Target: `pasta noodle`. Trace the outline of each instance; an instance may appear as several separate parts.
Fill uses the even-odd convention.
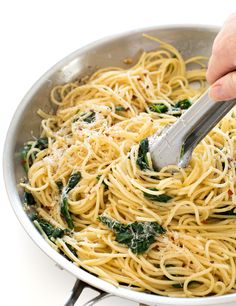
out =
[[[206,89],[205,75],[207,58],[203,56],[198,56],[185,60],[174,47],[153,37],[145,35],[159,44],[156,50],[142,53],[137,63],[127,69],[114,67],[102,68],[97,71],[82,84],[78,81],[54,87],[51,93],[51,101],[59,107],[55,114],[46,114],[40,110],[42,132],[40,141],[33,140],[25,145],[24,152],[24,166],[28,169],[27,180],[20,184],[33,198],[33,205],[26,205],[27,211],[35,210],[39,219],[34,219],[34,223],[51,245],[78,266],[117,286],[124,286],[134,290],[151,292],[161,295],[179,297],[188,297],[214,295],[236,292],[235,280],[236,276],[236,212],[235,182],[236,114],[235,108],[216,126],[194,150],[190,164],[184,169],[171,165],[156,172],[152,167],[150,154],[140,155],[145,149],[145,139],[169,124],[173,124],[183,112],[180,103],[194,103]],[[127,236],[118,236],[120,231]],[[136,240],[128,241],[131,236]]]

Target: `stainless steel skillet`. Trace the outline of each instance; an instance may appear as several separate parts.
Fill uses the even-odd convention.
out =
[[[23,143],[30,139],[33,132],[36,137],[39,133],[40,118],[36,114],[38,107],[48,111],[52,107],[49,102],[49,94],[52,87],[57,84],[68,82],[78,77],[92,72],[96,66],[106,67],[111,65],[124,66],[123,59],[126,57],[132,57],[137,58],[141,49],[150,50],[156,48],[157,44],[142,37],[142,33],[145,33],[156,36],[173,44],[179,49],[185,58],[200,54],[209,55],[213,40],[219,29],[214,27],[193,25],[194,26],[166,26],[143,29],[107,38],[94,43],[73,53],[65,58],[53,67],[36,82],[23,99],[19,105],[11,122],[6,139],[4,153],[4,164],[3,162],[5,182],[10,201],[15,212],[19,220],[26,231],[36,244],[61,267],[76,276],[79,280],[76,284],[72,295],[66,303],[67,306],[72,305],[85,284],[97,288],[101,298],[103,298],[109,294],[118,296],[149,305],[186,305],[190,306],[197,305],[224,305],[227,303],[232,306],[236,304],[236,294],[228,294],[223,296],[196,298],[176,298],[164,297],[152,294],[137,292],[127,289],[121,288],[117,288],[110,284],[77,267],[51,248],[34,227],[22,208],[22,190],[18,189],[17,185],[24,174],[20,162],[18,152]],[[93,301],[92,303],[86,305],[93,305]]]

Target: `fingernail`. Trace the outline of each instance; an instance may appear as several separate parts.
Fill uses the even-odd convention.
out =
[[[221,81],[218,81],[212,85],[210,90],[209,94],[212,99],[216,101],[221,101],[226,100],[231,98],[224,89],[224,87]]]

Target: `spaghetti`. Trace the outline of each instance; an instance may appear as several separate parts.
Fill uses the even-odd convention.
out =
[[[40,110],[42,134],[40,139],[26,143],[22,153],[24,165],[27,171],[27,181],[20,184],[26,189],[25,203],[28,211],[34,210],[38,213],[32,217],[36,226],[48,242],[57,250],[80,267],[115,285],[125,286],[133,290],[147,291],[166,296],[185,297],[219,295],[236,291],[236,251],[236,200],[234,187],[235,183],[236,113],[235,108],[224,118],[194,150],[189,166],[184,169],[169,165],[158,172],[153,170],[149,152],[147,138],[167,125],[175,122],[184,110],[192,104],[206,89],[205,75],[207,58],[199,56],[184,60],[179,52],[174,47],[155,38],[144,35],[160,44],[156,51],[143,52],[138,61],[133,67],[126,69],[111,67],[98,70],[83,85],[77,82],[56,86],[51,93],[51,100],[58,108],[55,115],[47,114]]]

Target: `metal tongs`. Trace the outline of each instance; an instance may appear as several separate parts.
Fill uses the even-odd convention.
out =
[[[158,170],[169,165],[177,165],[180,167],[186,167],[190,161],[192,153],[195,147],[222,118],[229,112],[236,103],[236,99],[228,101],[216,102],[211,99],[208,94],[209,90],[207,90],[174,124],[169,127],[164,128],[160,135],[154,135],[149,138],[149,149],[154,169]]]

